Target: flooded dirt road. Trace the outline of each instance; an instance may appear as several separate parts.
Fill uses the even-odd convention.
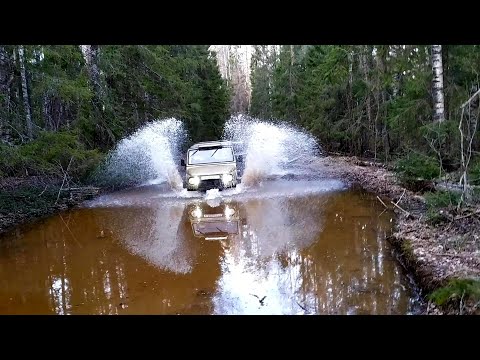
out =
[[[174,193],[163,185],[145,186],[105,196],[88,203],[84,207],[57,215],[30,226],[19,228],[0,239],[0,314],[407,314],[415,311],[416,297],[401,267],[395,259],[386,238],[392,229],[392,214],[384,210],[375,197],[358,190],[346,188],[339,182],[326,180],[302,181],[275,180],[251,191],[235,190],[218,194]]]

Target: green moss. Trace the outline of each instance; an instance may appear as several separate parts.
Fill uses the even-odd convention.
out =
[[[462,297],[464,302],[469,300],[475,302],[480,301],[480,281],[476,279],[454,279],[449,281],[447,285],[436,290],[429,295],[428,298],[435,303],[440,306],[445,305],[449,302],[458,302]]]

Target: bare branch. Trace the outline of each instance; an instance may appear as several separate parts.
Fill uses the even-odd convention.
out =
[[[480,95],[480,89],[469,98],[466,102],[462,104],[460,108],[462,108],[462,109],[472,101],[473,101],[474,98],[478,95]]]
[[[454,221],[457,220],[465,218],[479,214],[480,214],[480,210],[478,210],[474,212],[469,214],[458,217],[457,217],[453,219]]]
[[[392,204],[403,212],[408,216],[410,216],[410,213],[402,208],[398,205],[392,201],[391,202]]]
[[[382,201],[378,195],[376,196],[378,200],[382,203],[384,207],[388,209],[387,205]]]
[[[70,165],[73,159],[73,156],[72,156],[67,167],[66,171],[63,170],[63,167],[61,167],[63,172],[64,172],[64,177],[62,183],[62,184],[57,195],[57,198],[55,202],[56,205],[59,199],[60,194],[63,188],[67,175]]]
[[[401,196],[397,202],[396,201],[396,205],[398,205],[402,199],[406,191],[406,190],[405,188]]]
[[[48,186],[48,184],[47,184],[42,192],[38,195],[39,197],[43,195],[43,194],[46,190]]]

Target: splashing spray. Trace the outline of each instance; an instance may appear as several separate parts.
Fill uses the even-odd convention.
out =
[[[277,124],[241,115],[229,119],[225,124],[224,137],[236,143],[239,152],[245,154],[245,167],[241,182],[246,186],[252,186],[271,176],[282,175],[292,170],[292,164],[304,162],[315,156],[318,156],[321,151],[319,146],[313,136],[303,131],[285,123],[281,124]]]
[[[128,137],[120,141],[115,148],[108,156],[104,167],[101,172],[102,177],[111,183],[118,184],[136,185],[146,183],[159,183],[166,182],[175,190],[182,190],[182,179],[179,173],[177,165],[180,154],[181,147],[187,136],[182,122],[173,118],[161,120],[157,120],[147,124]]]

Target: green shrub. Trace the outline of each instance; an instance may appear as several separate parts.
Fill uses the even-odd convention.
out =
[[[11,146],[4,144],[0,143],[0,177],[9,176],[14,174],[22,169],[23,169],[23,160],[20,154],[18,146]],[[25,170],[22,174],[25,175]]]
[[[460,199],[461,194],[459,193],[447,191],[438,191],[434,192],[429,192],[424,195],[427,204],[426,221],[432,225],[436,225],[445,222],[449,220],[446,212],[441,210],[457,205]]]
[[[476,302],[480,300],[480,281],[475,279],[453,279],[444,287],[438,289],[433,292],[429,295],[429,299],[437,304],[437,305],[441,306],[446,304],[450,301],[459,301],[463,297],[464,301],[470,300]]]
[[[469,182],[473,185],[480,185],[480,159],[476,159],[478,160],[476,161],[471,165],[469,173]]]
[[[396,161],[395,170],[402,185],[409,189],[409,190],[422,192],[434,189],[431,181],[440,175],[440,168],[436,159],[423,155],[415,153],[410,153]]]
[[[431,225],[436,225],[445,223],[449,220],[445,213],[440,211],[436,209],[428,209],[426,213],[426,222]]]
[[[406,181],[415,180],[431,180],[439,176],[440,170],[437,159],[432,158],[427,156],[414,153],[410,153],[406,156],[398,160],[396,166],[396,170],[402,180]]]
[[[472,201],[475,203],[480,203],[480,189],[478,188],[474,189],[473,188],[472,195]]]
[[[428,209],[439,209],[448,207],[452,205],[456,205],[460,199],[461,194],[459,193],[447,191],[438,191],[434,192],[430,192],[425,194],[425,198]]]
[[[3,145],[0,148],[1,153],[0,170],[2,176],[45,175],[63,177],[64,173],[62,173],[68,169],[69,176],[76,180],[82,180],[97,167],[103,157],[98,150],[87,150],[79,140],[77,134],[70,132],[41,132],[36,139],[26,144],[14,147]]]

